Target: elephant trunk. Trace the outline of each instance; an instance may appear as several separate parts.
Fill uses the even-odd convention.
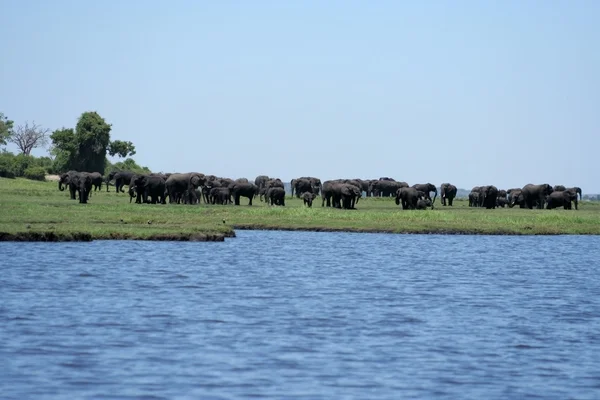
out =
[[[62,184],[62,181],[59,180],[58,185],[58,187],[60,191],[64,191],[65,190]]]
[[[581,188],[577,188],[576,190],[579,195],[580,199],[579,199],[581,202],[582,198],[582,192]]]
[[[434,204],[438,193],[437,194],[437,190],[438,189],[434,190],[434,194],[435,192],[434,197],[432,203],[432,209],[434,208]]]

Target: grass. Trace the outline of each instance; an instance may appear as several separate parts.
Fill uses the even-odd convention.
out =
[[[453,208],[439,206],[435,210],[419,211],[402,211],[391,198],[361,199],[356,210],[341,210],[321,207],[321,199],[317,198],[311,209],[304,207],[301,200],[286,198],[286,207],[270,207],[255,199],[252,207],[246,206],[247,200],[242,198],[242,206],[199,205],[201,206],[130,204],[127,193],[116,194],[113,187],[110,193],[102,192],[93,194],[88,205],[68,199],[68,191],[58,191],[56,182],[39,182],[22,179],[15,180],[0,178],[0,240],[78,240],[111,239],[197,240],[220,240],[234,235],[234,229],[263,229],[407,233],[480,234],[600,234],[600,202],[583,202],[579,211],[506,209],[488,210],[468,207],[466,201],[456,201]]]

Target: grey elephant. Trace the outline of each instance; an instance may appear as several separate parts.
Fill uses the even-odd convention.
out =
[[[72,182],[72,178],[80,172],[72,170],[65,173],[61,174],[58,183],[58,187],[60,191],[64,191],[66,186],[69,188],[70,196],[70,200],[76,200],[77,186]]]
[[[117,193],[124,193],[123,186],[129,184],[132,178],[135,173],[131,171],[113,171],[109,173],[106,179],[106,191],[109,192],[109,186],[110,182],[114,179],[115,183],[114,184]]]
[[[318,196],[314,193],[310,192],[303,192],[300,197],[303,199],[303,204],[308,207],[311,208],[312,206],[313,200]]]
[[[578,209],[578,200],[581,201],[582,199],[582,190],[580,187],[576,187],[566,188],[565,186],[561,185],[555,185],[553,188],[554,191],[569,191],[578,195],[579,195],[579,199],[575,198],[573,201],[575,205],[575,208]]]
[[[89,174],[85,173],[78,173],[71,176],[70,185],[74,186],[78,194],[79,199],[79,203],[85,204],[88,200],[90,192],[92,188],[92,180]]]
[[[362,194],[362,192],[360,188],[354,185],[337,180],[327,181],[322,184],[322,207],[326,205],[330,207],[349,209],[354,209]]]
[[[275,178],[268,180],[264,185],[261,191],[260,189],[257,194],[259,195],[259,200],[262,201],[264,196],[265,196],[269,188],[276,187],[284,188],[284,185],[280,178]]]
[[[419,210],[425,210],[428,208],[433,208],[433,204],[431,200],[429,199],[422,198],[417,201],[416,209]]]
[[[521,193],[526,207],[530,209],[534,207],[539,209],[543,209],[547,197],[553,192],[553,188],[548,184],[541,184],[537,185],[531,184],[526,184],[522,189]]]
[[[498,189],[493,185],[488,185],[479,187],[479,206],[488,209],[495,209],[497,205],[497,199]]]
[[[235,183],[229,187],[230,191],[233,197],[235,205],[240,205],[240,197],[247,197],[249,200],[248,206],[252,206],[252,201],[255,195],[259,193],[257,186],[251,183]]]
[[[413,188],[417,189],[417,190],[425,193],[425,199],[431,199],[430,195],[431,191],[435,193],[432,201],[432,209],[434,204],[438,193],[436,186],[430,183],[426,183],[424,184],[416,184],[412,186]]]
[[[315,177],[306,176],[291,180],[291,195],[293,198],[294,194],[299,198],[301,193],[308,191],[319,195],[322,189],[322,184],[320,179]]]
[[[400,182],[393,180],[390,178],[382,178],[375,181],[370,182],[369,190],[374,197],[386,197],[395,196],[398,189],[410,186],[405,182]]]
[[[563,191],[554,191],[546,197],[546,209],[552,209],[562,207],[566,210],[572,210],[572,202],[577,202],[577,192],[569,190],[565,190]]]
[[[272,187],[267,190],[267,192],[265,196],[267,204],[274,205],[285,206],[285,189],[280,187]]]
[[[399,188],[396,192],[395,201],[396,205],[402,205],[402,210],[412,210],[416,209],[418,200],[425,196],[422,192],[413,187],[405,187],[403,188]]]
[[[254,183],[259,189],[259,190],[262,189],[265,185],[270,179],[267,175],[260,175],[255,178]]]
[[[523,199],[522,190],[521,188],[513,188],[508,190],[507,191],[507,203],[509,208],[513,208],[515,205],[519,205],[520,208],[525,208],[525,203]]]
[[[228,187],[214,187],[210,189],[209,198],[209,202],[212,204],[219,204],[224,205],[232,203],[231,199],[231,195],[230,191]]]
[[[161,176],[151,175],[136,175],[132,180],[130,187],[134,187],[137,195],[136,203],[146,203],[157,204],[155,203],[165,204],[166,181]],[[149,196],[150,201],[147,200]]]
[[[104,180],[103,175],[98,172],[90,172],[92,173],[88,173],[92,181],[92,184],[94,191],[101,191]]]
[[[480,202],[479,201],[480,196],[479,191],[479,187],[474,187],[468,196],[469,203],[469,207],[479,207]]]
[[[193,204],[197,202],[195,190],[206,182],[206,178],[204,174],[193,172],[182,174],[173,174],[165,181],[166,191],[168,194],[170,203],[180,203],[184,195],[188,197],[182,202],[189,204]]]
[[[440,188],[440,196],[442,205],[444,206],[449,205],[447,206],[452,206],[453,204],[453,199],[456,197],[457,193],[457,187],[449,183],[443,183]]]
[[[313,185],[310,179],[302,178],[292,179],[291,183],[292,197],[293,197],[295,192],[297,198],[300,198],[302,193],[313,193]]]
[[[333,199],[334,207],[346,209],[355,209],[355,205],[357,204],[360,199],[362,194],[362,190],[357,186],[352,184],[346,183],[339,183],[334,185],[333,190]]]

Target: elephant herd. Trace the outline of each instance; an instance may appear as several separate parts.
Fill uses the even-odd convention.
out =
[[[567,188],[562,185],[557,185],[553,187],[548,184],[528,184],[521,188],[513,188],[506,190],[498,190],[494,185],[474,187],[469,194],[469,207],[484,207],[488,209],[507,206],[511,208],[517,205],[521,208],[535,209],[553,209],[562,207],[566,210],[572,209],[573,202],[577,211],[578,207],[578,195],[580,201],[582,197],[582,190],[578,187]]]
[[[218,177],[195,172],[166,174],[139,174],[129,171],[113,171],[104,179],[100,173],[70,171],[61,175],[59,181],[59,190],[64,191],[68,186],[71,200],[79,199],[79,203],[87,203],[93,191],[101,190],[103,182],[108,193],[111,182],[118,193],[125,193],[124,186],[128,186],[130,202],[158,204],[174,203],[197,204],[202,201],[207,204],[230,204],[239,205],[242,197],[247,198],[250,207],[255,197],[272,206],[285,206],[286,192],[282,180],[264,175],[257,176],[253,183],[244,178],[234,179]],[[405,182],[383,177],[376,180],[348,179],[329,180],[322,183],[320,179],[313,177],[301,177],[291,180],[292,195],[302,199],[305,206],[311,207],[317,196],[321,195],[321,206],[348,209],[354,209],[364,193],[366,197],[394,197],[396,204],[407,210],[420,210],[434,207],[438,192],[436,186],[430,183],[409,185]],[[551,209],[560,207],[571,209],[572,202],[578,210],[578,195],[580,201],[582,192],[578,187],[566,188],[560,185],[552,187],[548,184],[538,185],[529,184],[519,189],[499,190],[492,185],[474,187],[468,195],[469,207],[483,207],[489,209],[499,207],[544,208]],[[442,206],[452,206],[457,194],[457,187],[449,183],[443,183],[440,187],[439,195]]]

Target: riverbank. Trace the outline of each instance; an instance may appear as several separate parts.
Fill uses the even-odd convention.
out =
[[[68,192],[58,191],[56,182],[41,182],[0,178],[0,240],[26,240],[41,241],[127,239],[152,240],[221,241],[228,237],[235,237],[235,229],[250,229],[403,233],[446,234],[539,235],[576,234],[600,234],[600,204],[596,202],[583,202],[579,211],[506,209],[488,210],[468,207],[466,201],[457,201],[452,208],[439,206],[435,210],[421,211],[403,211],[390,199],[362,199],[355,210],[341,210],[321,207],[320,198],[316,199],[312,209],[306,208],[299,199],[286,199],[286,207],[269,207],[255,198],[253,207],[247,207],[247,200],[242,198],[242,206],[201,205],[197,206],[171,205],[130,204],[128,194],[102,191],[92,194],[89,204],[82,204],[68,199]]]

